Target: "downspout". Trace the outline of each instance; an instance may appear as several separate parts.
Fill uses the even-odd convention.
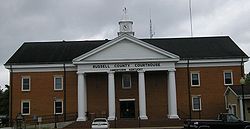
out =
[[[65,57],[66,45],[64,39],[63,41],[63,47],[64,45],[63,52],[63,75],[64,73],[63,78],[63,82],[64,96],[63,110],[64,116],[64,120],[65,122],[67,117],[66,114],[66,108],[67,104],[65,103],[67,103],[67,99],[66,94],[67,96],[66,91],[67,91],[66,88],[66,72],[65,61]]]
[[[13,126],[12,113],[12,94],[13,80],[13,71],[12,64],[10,64],[10,79],[9,94],[9,118],[10,126],[12,127]]]
[[[64,61],[63,66],[64,71],[63,82],[64,96],[64,101],[63,106],[64,108],[63,107],[64,117],[64,121],[66,121],[66,97],[67,99],[66,94],[66,70],[65,63]]]
[[[189,104],[189,119],[192,119],[192,111],[191,98],[191,92],[190,79],[190,75],[189,62],[189,58],[187,61],[187,72],[188,82],[188,86],[187,84],[188,88],[188,92]]]

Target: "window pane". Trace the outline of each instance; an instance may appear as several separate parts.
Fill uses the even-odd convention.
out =
[[[29,90],[29,78],[23,78],[23,90]]]
[[[55,102],[55,112],[58,113],[62,113],[62,102]]]
[[[128,74],[124,74],[122,77],[122,82],[123,84],[122,83],[123,88],[131,88],[131,76]]]
[[[62,89],[62,78],[55,78],[55,89]]]
[[[199,110],[200,108],[200,97],[194,97],[193,100],[193,109],[195,110]]]
[[[199,75],[197,74],[192,74],[192,85],[199,85]]]
[[[225,73],[225,84],[232,84],[231,72],[227,72],[229,73]]]
[[[29,114],[29,102],[23,102],[23,114]]]
[[[231,73],[225,73],[225,78],[227,79],[231,79]]]

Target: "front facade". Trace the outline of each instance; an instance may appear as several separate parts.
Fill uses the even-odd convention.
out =
[[[236,85],[231,86],[227,87],[226,92],[225,90],[225,95],[226,107],[229,113],[231,113],[235,115],[242,120],[250,121],[250,89],[248,85],[244,86]],[[243,96],[242,92],[243,93],[244,91],[244,99]],[[243,89],[243,92],[242,91]]]
[[[231,85],[238,84],[241,77],[242,69],[242,64],[248,60],[248,56],[238,48],[238,46],[228,37],[175,38],[149,39],[136,39],[132,30],[132,21],[125,20],[120,22],[120,32],[118,32],[118,37],[112,40],[76,41],[24,43],[12,57],[6,62],[5,67],[10,70],[11,94],[11,115],[14,119],[18,113],[29,116],[35,116],[59,114],[77,113],[77,121],[86,121],[93,117],[107,117],[110,121],[117,120],[126,120],[130,119],[137,120],[164,120],[194,118],[215,118],[218,113],[226,112],[224,94],[227,86]]]

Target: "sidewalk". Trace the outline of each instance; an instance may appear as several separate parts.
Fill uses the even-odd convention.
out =
[[[134,128],[109,128],[112,129],[181,129],[184,127],[180,126],[175,126],[177,127],[148,127]],[[12,129],[12,127],[3,127],[5,128],[0,128],[1,129]],[[58,129],[59,129],[59,128],[58,127]]]
[[[140,127],[136,128],[109,128],[112,129],[181,129],[184,127],[182,126],[176,126],[172,127],[142,127],[138,128]]]
[[[181,129],[184,127],[182,126],[178,126],[174,127],[148,127],[134,128],[109,128],[112,129]]]

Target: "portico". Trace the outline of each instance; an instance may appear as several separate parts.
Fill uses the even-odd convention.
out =
[[[128,34],[117,38],[122,39],[118,42],[124,42],[124,40],[128,40],[124,43],[113,43],[113,50],[109,51],[110,48],[101,46],[102,49],[94,52],[89,52],[92,54],[86,54],[74,59],[74,64],[77,65],[78,83],[78,117],[77,121],[86,121],[87,104],[88,104],[87,100],[86,83],[85,75],[89,73],[107,73],[108,79],[108,120],[115,120],[117,115],[116,108],[116,102],[115,100],[116,96],[115,73],[124,73],[137,72],[138,76],[138,93],[139,97],[137,101],[139,101],[139,118],[143,120],[148,119],[146,105],[145,78],[145,73],[152,71],[168,71],[166,76],[168,81],[165,85],[167,87],[168,103],[168,114],[165,116],[171,119],[178,119],[177,108],[176,91],[175,68],[175,64],[179,59],[179,57],[173,54],[166,52],[162,53],[161,54],[162,50],[153,50],[150,48],[145,49],[145,47],[151,47],[144,44],[138,47],[138,44],[130,41],[128,38],[132,38]],[[132,47],[137,47],[137,52],[129,50],[126,56],[123,53],[115,54],[116,51],[121,51],[115,49],[120,49],[119,46],[126,46],[123,44],[129,44],[134,46]],[[151,59],[142,59],[145,57],[135,53],[144,53],[145,55],[156,56]],[[112,44],[112,40],[111,42],[103,45],[108,45]],[[105,54],[106,56],[105,58],[99,57]],[[119,57],[123,57],[125,59],[116,59]],[[99,60],[101,58],[104,60]],[[108,54],[108,52],[112,52]]]

